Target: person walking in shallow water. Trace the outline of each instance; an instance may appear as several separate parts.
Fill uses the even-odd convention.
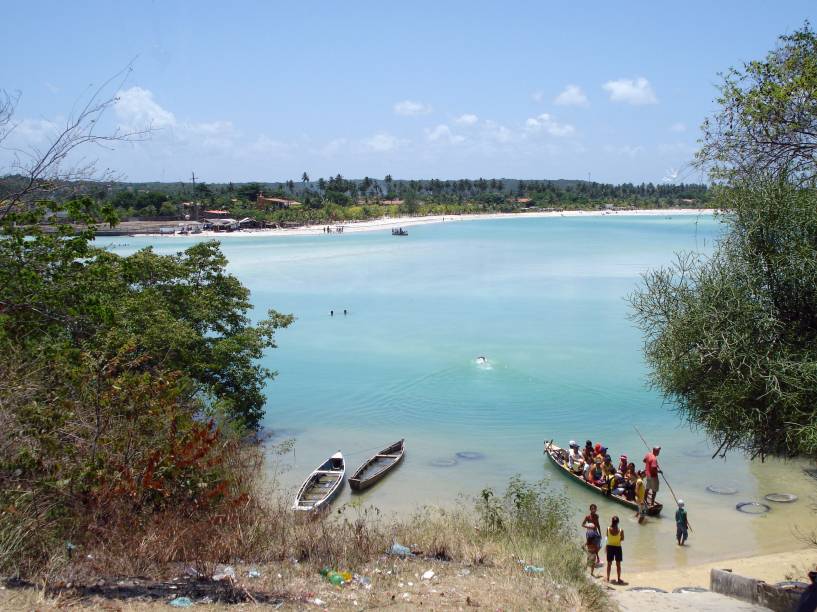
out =
[[[685,504],[683,500],[678,500],[678,508],[675,513],[676,527],[677,525],[676,536],[677,542],[679,546],[683,546],[688,538],[688,516],[685,508]]]
[[[622,543],[624,539],[624,535],[623,531],[619,526],[619,516],[613,516],[611,520],[611,525],[607,529],[607,537],[606,554],[607,560],[606,579],[609,583],[613,560],[616,564],[617,579],[614,583],[621,585],[625,584],[621,579],[621,563],[623,559],[622,548]]]

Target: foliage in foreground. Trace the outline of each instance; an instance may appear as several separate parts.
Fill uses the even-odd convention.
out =
[[[254,490],[245,461],[258,462],[259,458],[241,451],[241,436],[258,426],[264,406],[263,384],[274,374],[256,364],[265,349],[275,347],[274,331],[291,323],[292,317],[271,311],[268,318],[251,326],[249,291],[225,269],[226,261],[215,242],[200,243],[176,255],[160,256],[147,248],[124,258],[93,246],[94,222],[102,216],[113,222],[110,211],[100,210],[85,197],[65,205],[71,217],[87,225],[79,233],[64,225],[56,234],[42,234],[34,224],[44,213],[44,206],[21,203],[7,210],[0,220],[0,572],[32,573],[42,569],[66,541],[84,546],[159,529],[166,519],[178,542],[168,542],[169,554],[196,555],[192,546],[209,538],[191,538],[189,532],[226,521]]]
[[[807,22],[791,35],[780,36],[778,47],[768,53],[765,59],[748,62],[740,69],[733,68],[727,71],[719,88],[718,103],[721,109],[702,125],[701,148],[696,157],[698,164],[708,170],[713,178],[728,182],[763,175],[785,175],[801,186],[812,184],[817,177],[815,158],[817,148],[817,37]]]
[[[722,190],[720,201],[727,233],[710,259],[681,255],[673,266],[645,274],[643,288],[630,297],[636,322],[645,334],[645,354],[652,371],[652,382],[679,406],[680,411],[693,423],[709,432],[722,451],[732,448],[744,450],[752,456],[777,455],[781,456],[806,455],[817,458],[817,191],[801,189],[784,180],[765,179]]]
[[[263,384],[275,374],[257,364],[265,349],[275,347],[274,331],[291,323],[293,317],[270,311],[267,318],[251,326],[249,292],[236,278],[226,272],[226,259],[215,242],[201,242],[176,255],[158,256],[149,247],[124,258],[93,246],[93,227],[77,233],[62,225],[58,234],[41,234],[35,226],[18,225],[42,215],[44,211],[35,209],[5,218],[0,235],[0,348],[15,349],[53,362],[72,361],[84,351],[109,359],[125,347],[142,357],[144,365],[182,373],[192,395],[208,398],[207,406],[218,405],[238,424],[256,429],[264,412]],[[97,211],[92,201],[86,198],[67,204],[73,217],[86,222],[95,222]]]

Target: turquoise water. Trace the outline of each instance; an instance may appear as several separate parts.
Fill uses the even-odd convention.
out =
[[[794,547],[789,525],[807,503],[775,507],[774,512],[761,518],[736,514],[733,504],[768,492],[785,478],[786,490],[808,495],[811,488],[795,466],[773,463],[757,466],[737,457],[712,462],[702,437],[690,431],[657,393],[647,387],[639,332],[628,319],[627,296],[637,285],[642,271],[671,262],[676,250],[710,251],[720,230],[711,216],[518,218],[448,223],[410,227],[408,238],[392,237],[389,230],[316,236],[230,236],[221,241],[231,269],[249,288],[259,314],[271,307],[298,316],[292,327],[279,333],[279,345],[264,361],[280,375],[269,387],[267,425],[278,439],[295,438],[295,453],[271,461],[283,488],[290,492],[321,460],[341,448],[352,469],[374,450],[403,437],[407,440],[407,460],[396,472],[358,499],[387,511],[402,512],[423,504],[446,504],[489,486],[500,488],[513,473],[534,481],[547,477],[574,500],[577,518],[587,503],[599,500],[566,481],[543,461],[543,439],[603,441],[615,457],[626,452],[639,467],[645,450],[633,428],[634,424],[654,443],[663,444],[662,463],[677,494],[687,499],[695,532],[689,549],[679,552],[671,548],[675,525],[671,518],[631,527],[627,545],[639,554],[629,567],[679,564]],[[152,243],[161,252],[181,250],[194,238],[139,238],[101,240],[123,253]],[[706,493],[707,483],[736,485],[740,499]],[[602,519],[629,511],[601,500]],[[661,491],[670,516],[674,509],[668,491]],[[456,452],[480,453],[477,459],[456,458]],[[347,488],[335,505],[351,499]],[[487,356],[487,364],[477,364],[476,357]]]

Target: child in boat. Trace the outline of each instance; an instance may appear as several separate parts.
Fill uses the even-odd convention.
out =
[[[607,482],[604,474],[602,458],[600,456],[596,456],[589,473],[589,481],[596,486],[603,488]]]
[[[636,473],[634,463],[630,463],[625,474],[624,493],[625,498],[631,501],[635,500],[635,490],[638,477]]]
[[[618,466],[616,470],[617,474],[623,477],[625,476],[628,468],[628,459],[626,455],[621,455]]]
[[[592,463],[595,454],[592,442],[591,440],[587,440],[584,448],[582,454],[586,464]]]

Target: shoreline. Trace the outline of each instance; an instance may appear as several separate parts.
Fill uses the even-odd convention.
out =
[[[717,209],[703,208],[691,209],[640,209],[621,211],[593,210],[595,211],[569,210],[558,212],[487,213],[455,215],[431,215],[419,217],[384,217],[362,221],[338,222],[330,224],[310,225],[292,228],[238,230],[234,232],[222,232],[206,231],[196,234],[161,234],[157,233],[133,234],[154,237],[170,238],[189,237],[231,237],[308,236],[325,235],[324,227],[332,228],[343,227],[343,233],[359,233],[440,223],[444,223],[498,219],[529,218],[647,216],[683,216],[712,215]]]
[[[813,570],[817,561],[817,548],[801,548],[789,551],[730,558],[693,565],[678,565],[674,568],[631,572],[627,572],[626,564],[622,564],[622,577],[629,584],[625,587],[608,586],[617,590],[625,590],[634,586],[660,588],[670,592],[676,588],[694,586],[710,588],[710,570],[714,568],[731,570],[736,574],[761,580],[771,584],[788,580],[797,580],[808,582],[807,572]]]

